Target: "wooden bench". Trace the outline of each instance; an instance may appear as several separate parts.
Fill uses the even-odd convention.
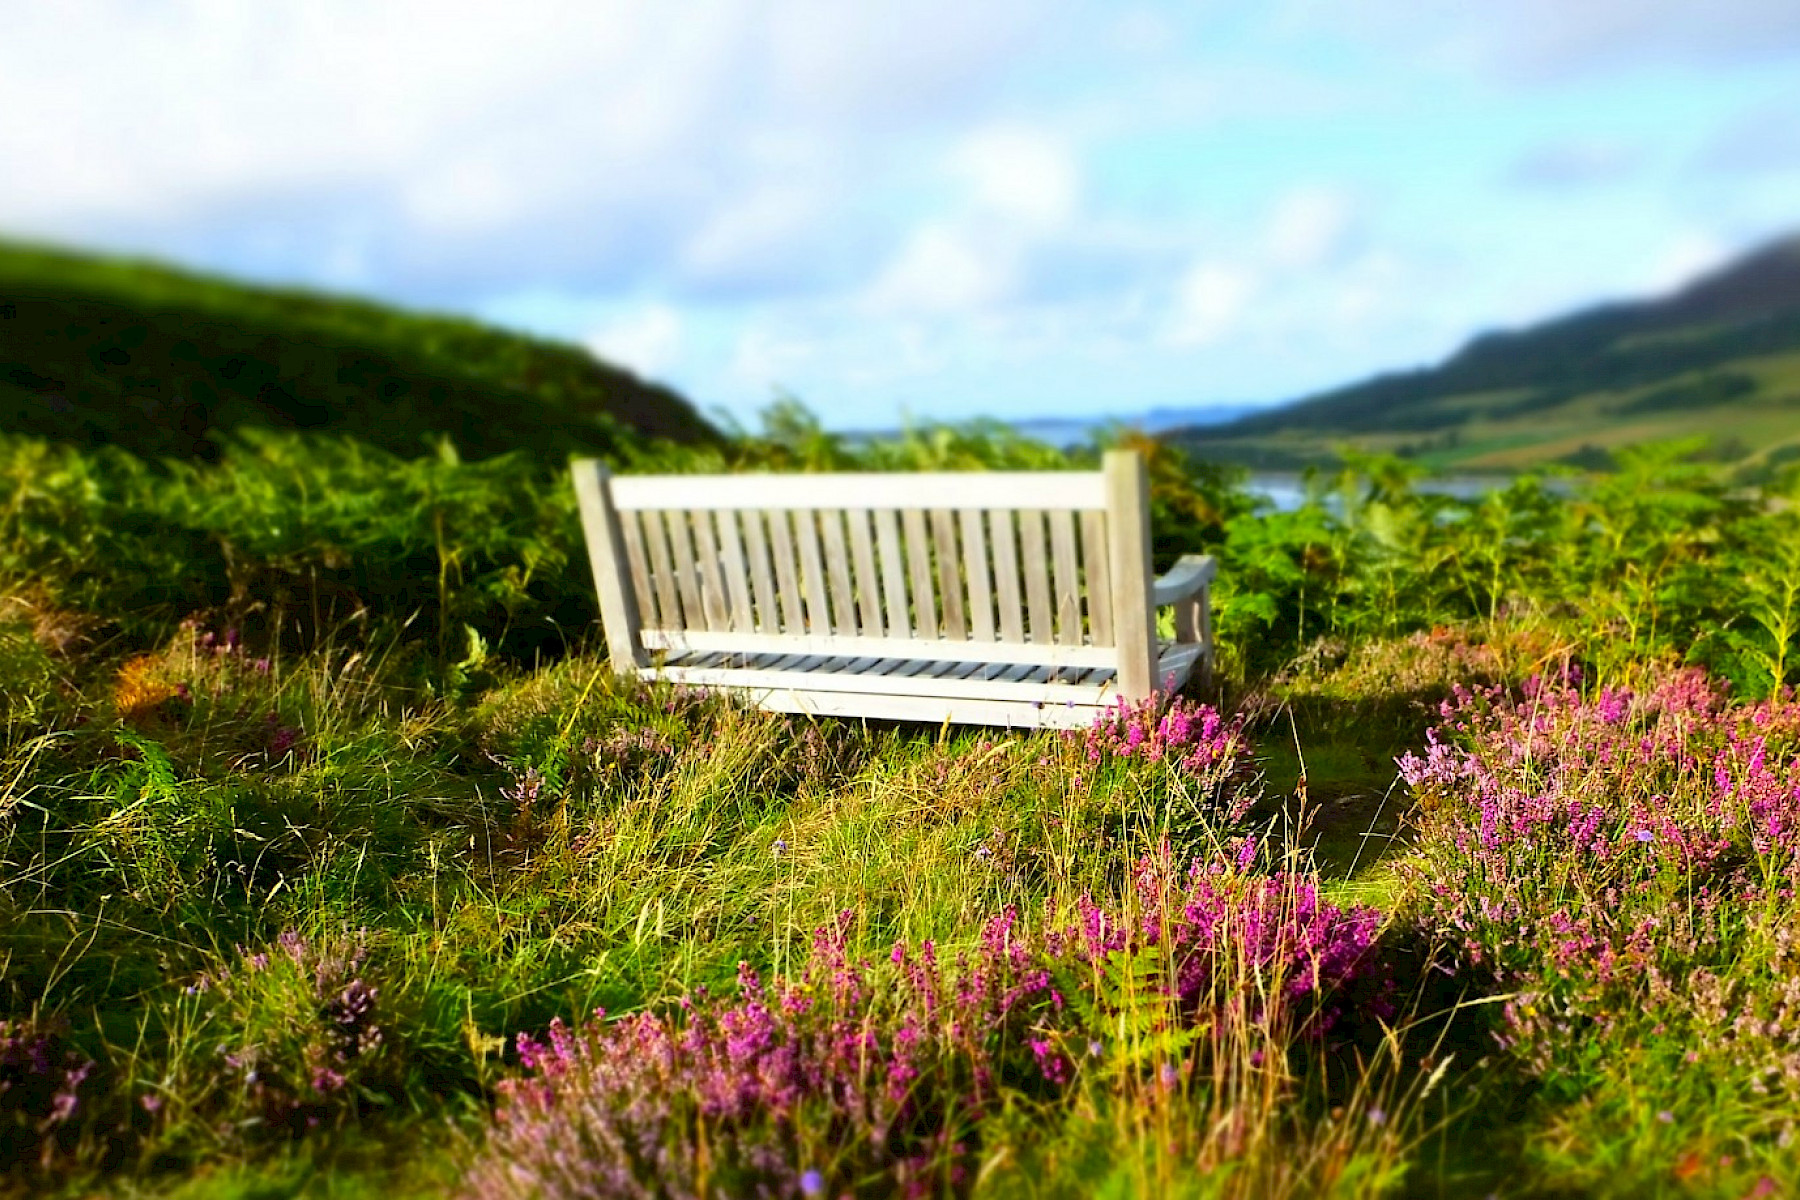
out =
[[[574,462],[573,474],[610,657],[615,670],[702,687],[738,689],[764,708],[780,711],[1019,727],[1080,727],[1120,698],[1134,701],[1181,686],[1194,670],[1211,671],[1213,651],[1208,598],[1216,562],[1209,556],[1186,556],[1163,579],[1152,578],[1147,478],[1140,455],[1112,451],[1099,472],[1012,472],[686,476],[614,476],[595,459]],[[1156,636],[1156,608],[1174,606],[1176,639],[1162,644]]]

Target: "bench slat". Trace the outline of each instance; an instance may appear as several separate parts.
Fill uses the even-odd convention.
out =
[[[753,618],[749,576],[740,533],[738,514],[723,509],[712,514],[715,520],[721,549],[720,564],[725,577],[731,616],[730,627],[735,632],[753,632],[756,626]]]
[[[833,627],[835,633],[845,636],[856,636],[859,631],[854,592],[851,582],[849,557],[841,512],[835,511],[821,511],[818,516],[822,529],[826,569],[831,595],[834,616]]]
[[[874,512],[885,608],[885,624],[888,635],[897,638],[910,638],[913,626],[908,613],[906,578],[895,511],[885,509]]]
[[[765,525],[761,512],[750,510],[740,514],[749,564],[755,616],[755,629],[760,633],[774,634],[783,629],[777,605],[773,572]]]
[[[904,509],[917,506],[922,495],[947,508],[1033,507],[1042,509],[1103,510],[1106,501],[1103,478],[1096,472],[970,472],[863,474],[746,474],[715,476],[673,475],[620,476],[613,479],[613,501],[618,510],[733,510],[756,508],[767,510],[840,509],[852,498],[858,506],[871,509]]]
[[[911,585],[914,624],[919,636],[930,639],[938,637],[937,613],[930,558],[930,549],[924,511],[917,509],[906,509],[902,515],[905,538],[905,550]]]
[[[789,513],[785,511],[773,511],[766,514],[780,603],[782,629],[784,633],[804,635],[809,632],[802,603]]]
[[[640,522],[640,513],[624,512],[618,514],[632,587],[638,603],[640,624],[646,627],[658,627],[664,624],[658,613],[656,597],[651,585],[651,580]]]
[[[938,592],[942,607],[945,636],[952,640],[967,640],[969,635],[966,617],[957,543],[955,513],[946,509],[932,509],[931,523],[935,553]]]
[[[1051,535],[1055,607],[1056,641],[1066,644],[1080,644],[1085,640],[1078,587],[1074,514],[1064,510],[1048,512]]]
[[[659,617],[663,628],[678,629],[684,627],[680,602],[677,596],[676,579],[665,525],[660,513],[644,513],[643,518],[643,530],[650,556],[653,583],[658,599]]]
[[[1111,584],[1108,551],[1105,534],[1105,513],[1085,512],[1081,514],[1081,552],[1086,590],[1092,644],[1110,646],[1115,643],[1111,611]]]
[[[806,627],[809,633],[828,635],[832,632],[832,626],[819,538],[818,514],[810,509],[792,512],[796,543],[799,551],[802,583],[806,606]]]
[[[685,626],[703,629],[711,628],[703,603],[687,514],[676,510],[663,513],[674,562],[676,590],[680,598]]]
[[[978,641],[991,641],[995,637],[993,600],[982,510],[966,509],[959,513],[962,540],[964,577],[967,585],[971,637]]]
[[[994,568],[1000,641],[1022,643],[1025,639],[1016,538],[1012,511],[995,509],[988,512],[988,522],[992,537]]]
[[[879,637],[883,635],[880,582],[876,567],[868,510],[852,509],[845,513],[850,539],[855,590],[860,621],[859,632],[864,636]]]
[[[714,630],[726,630],[730,628],[729,608],[712,519],[713,513],[702,511],[685,514],[692,532],[699,571],[698,575],[703,611],[709,627]]]
[[[1052,621],[1052,607],[1042,511],[1026,510],[1019,513],[1024,579],[1029,615],[1029,637],[1032,642],[1043,644],[1055,643]]]

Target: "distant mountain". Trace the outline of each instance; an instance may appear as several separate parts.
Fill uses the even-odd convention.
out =
[[[1084,444],[1094,432],[1116,425],[1154,434],[1177,428],[1195,428],[1221,424],[1260,410],[1265,406],[1237,403],[1228,403],[1206,406],[1156,408],[1133,414],[1086,414],[1070,416],[1015,419],[981,419],[981,423],[1004,427],[1023,437],[1061,447]],[[875,431],[859,431],[845,435],[853,438],[883,438],[896,436],[900,430],[888,429]]]
[[[1249,415],[1222,427],[1187,426],[1165,435],[1202,455],[1269,467],[1289,467],[1328,461],[1339,444],[1416,456],[1434,466],[1502,470],[1556,461],[1603,466],[1614,450],[1633,443],[1699,434],[1710,436],[1715,456],[1751,467],[1800,456],[1800,236],[1761,249],[1665,298],[1605,305],[1522,330],[1482,335],[1437,367],[1387,375]]]
[[[461,454],[474,459],[518,449],[556,463],[572,452],[604,453],[630,432],[684,442],[717,440],[720,436],[680,395],[591,357],[584,349],[497,330],[468,320],[410,313],[360,300],[242,285],[151,264],[111,260],[0,242],[0,430],[89,445],[114,444],[145,456],[216,457],[222,433],[237,428],[305,429],[346,435],[403,455],[421,454],[446,435]]]

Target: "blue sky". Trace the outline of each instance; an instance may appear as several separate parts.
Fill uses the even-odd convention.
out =
[[[676,5],[632,1],[70,0],[53,6],[1,0],[0,233],[158,257],[247,278],[352,291],[570,339],[747,421],[779,391],[797,395],[837,428],[871,428],[916,418],[1138,413],[1154,407],[1278,401],[1376,372],[1434,362],[1478,331],[1530,322],[1599,299],[1654,294],[1800,223],[1800,5],[1791,0],[1514,0],[1502,5],[1313,0],[1175,5],[705,0]]]

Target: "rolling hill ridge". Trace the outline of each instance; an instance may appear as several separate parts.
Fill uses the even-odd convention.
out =
[[[216,458],[229,431],[242,428],[302,429],[344,435],[404,456],[418,455],[446,436],[461,455],[475,459],[517,450],[559,463],[571,452],[604,453],[634,435],[689,443],[716,441],[720,435],[677,393],[601,361],[577,347],[506,332],[463,319],[409,313],[373,303],[301,291],[252,287],[147,263],[117,261],[0,241],[0,429],[89,446],[112,444],[146,457]]]
[[[1702,434],[1713,438],[1712,454],[1748,469],[1800,455],[1800,236],[1764,247],[1664,298],[1604,305],[1529,328],[1479,336],[1438,367],[1381,376],[1211,428],[1187,428],[1164,435],[1205,456],[1272,468],[1329,462],[1340,445],[1412,456],[1442,468],[1507,470],[1555,461],[1602,467],[1615,449],[1639,442]]]

